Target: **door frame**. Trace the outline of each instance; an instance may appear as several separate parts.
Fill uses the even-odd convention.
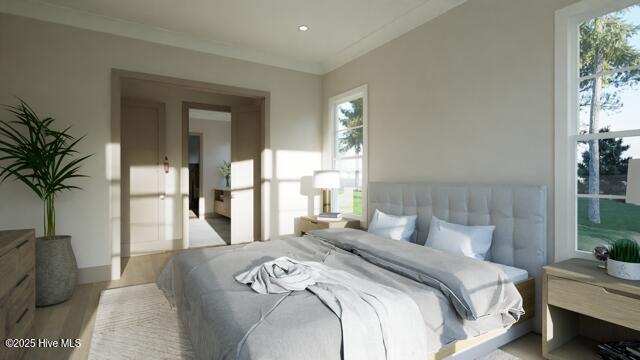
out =
[[[261,144],[259,144],[261,151],[261,156],[257,159],[260,171],[260,181],[255,185],[258,189],[259,196],[254,199],[254,240],[262,241],[268,238],[267,230],[268,226],[264,225],[269,221],[268,213],[265,209],[265,205],[270,203],[264,201],[270,197],[265,192],[269,190],[270,179],[266,178],[267,173],[263,165],[266,149],[265,133],[267,116],[266,109],[267,98],[263,97],[248,96],[240,94],[232,94],[237,96],[256,99],[261,114],[260,123],[260,134]],[[210,104],[186,101],[182,101],[182,135],[183,143],[182,150],[183,164],[188,162],[189,111],[189,109],[207,110],[232,113],[232,106]],[[185,200],[186,198],[186,205],[183,199],[183,224],[182,243],[183,249],[189,248],[189,195],[187,186]],[[231,147],[233,147],[231,137],[230,142]]]
[[[197,90],[221,94],[242,96],[262,100],[262,140],[263,158],[268,159],[268,166],[272,166],[270,146],[270,92],[266,91],[198,81],[112,68],[111,73],[111,112],[110,141],[106,147],[106,176],[109,189],[108,193],[109,199],[108,215],[110,246],[110,264],[100,268],[99,273],[95,277],[96,281],[120,279],[121,273],[121,203],[120,196],[121,192],[120,175],[121,153],[121,116],[120,112],[121,100],[121,84],[123,79],[130,79],[152,81]],[[261,218],[262,239],[268,238],[270,217],[271,175],[273,169],[263,166],[261,170],[261,188],[267,190],[261,192],[262,201]],[[186,223],[183,216],[183,235],[183,249],[186,229],[186,238],[188,242],[188,194],[183,193],[182,211],[186,216]],[[183,136],[188,135],[188,122],[185,129],[184,114],[183,110],[182,132]],[[185,178],[184,173],[189,173],[181,167],[180,183],[184,184]],[[183,162],[185,148],[183,140]],[[187,212],[184,211],[186,201]]]
[[[202,168],[204,152],[203,151],[203,144],[204,134],[201,132],[193,132],[189,131],[188,138],[194,136],[199,138],[199,163],[200,167],[199,172],[199,192],[198,197],[199,199],[203,197],[203,192],[202,188],[203,180],[203,173]],[[200,202],[198,202],[198,218],[204,219],[204,214],[203,209],[200,208]]]
[[[188,164],[188,138],[190,133],[189,128],[189,109],[193,109],[214,111],[231,113],[231,108],[230,106],[201,103],[186,101],[182,101],[182,160],[183,164]],[[186,200],[186,205],[183,201],[183,218],[182,241],[182,249],[189,249],[189,190],[188,186],[182,191],[186,191],[186,196],[182,197]],[[202,185],[202,171],[199,177]],[[199,196],[202,196],[202,187],[201,187]],[[201,155],[202,153],[202,141],[201,143]]]

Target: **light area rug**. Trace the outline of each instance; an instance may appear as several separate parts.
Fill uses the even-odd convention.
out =
[[[154,283],[106,290],[101,293],[91,342],[89,359],[99,360],[110,359],[195,359],[192,347],[176,311],[170,305],[161,291]]]
[[[95,360],[120,359],[175,359],[190,360],[195,358],[189,339],[175,309],[170,306],[163,293],[153,284],[148,284],[112,289],[102,291],[96,316],[95,325],[91,342],[89,359]],[[516,360],[520,358],[498,349],[493,352],[477,360]]]

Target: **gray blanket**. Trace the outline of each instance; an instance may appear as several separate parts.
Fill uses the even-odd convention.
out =
[[[186,251],[172,258],[159,276],[158,285],[175,305],[186,327],[197,357],[201,359],[235,359],[237,354],[242,359],[340,359],[342,355],[342,332],[339,318],[316,296],[308,292],[296,292],[283,299],[283,295],[256,293],[248,287],[235,281],[234,276],[258,265],[282,256],[287,256],[303,261],[324,261],[325,265],[396,289],[408,295],[418,305],[427,330],[428,352],[435,352],[447,343],[479,335],[488,331],[513,324],[522,312],[521,299],[515,287],[499,269],[470,258],[450,256],[419,245],[378,238],[358,230],[315,232],[313,236],[309,236],[218,248],[209,248]],[[240,352],[235,354],[246,333],[260,320],[264,319],[250,334]]]
[[[266,262],[235,277],[241,283],[250,285],[253,290],[262,294],[279,294],[308,289],[313,293],[341,319],[342,335],[343,359],[348,360],[424,360],[428,357],[426,329],[418,306],[409,296],[393,288],[351,274],[347,272],[330,268],[319,262],[311,261],[299,261],[286,257],[281,257],[272,261]],[[261,320],[244,336],[245,341],[254,329],[262,323]],[[238,353],[242,352],[243,342],[238,349]]]
[[[363,231],[351,229],[313,230],[311,234],[340,248],[351,252],[374,264],[440,290],[449,300],[463,319],[476,320],[482,317],[495,315],[499,313],[516,320],[523,314],[521,296],[505,274],[486,262],[470,258],[453,255],[425,246],[420,246],[404,241],[392,241]]]

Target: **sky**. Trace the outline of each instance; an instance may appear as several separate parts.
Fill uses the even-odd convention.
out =
[[[612,131],[617,131],[635,129],[640,129],[640,84],[632,89],[626,89],[620,92],[621,99],[624,106],[621,111],[615,112],[607,112],[601,113],[600,122],[601,127],[609,125]],[[622,17],[628,22],[635,25],[640,26],[640,5],[635,5],[622,12]],[[622,156],[630,156],[634,158],[640,158],[640,137],[630,137],[624,139],[624,143],[632,147]],[[588,108],[580,110],[580,114],[581,130],[587,130],[588,118]],[[640,30],[630,41],[631,45],[640,51]]]

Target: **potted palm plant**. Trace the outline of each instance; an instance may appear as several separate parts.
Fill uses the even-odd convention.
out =
[[[607,269],[607,273],[612,276],[629,280],[640,280],[640,245],[635,241],[627,239],[619,239],[612,243],[608,248]]]
[[[79,173],[81,163],[91,155],[79,156],[76,146],[83,137],[77,139],[69,134],[69,127],[62,130],[55,130],[52,126],[55,120],[49,117],[42,119],[21,99],[19,106],[5,106],[6,110],[13,115],[14,119],[9,121],[0,121],[0,183],[10,179],[18,180],[29,187],[44,204],[44,236],[36,239],[36,305],[41,306],[50,305],[62,302],[70,298],[77,283],[77,265],[71,244],[71,236],[56,234],[55,198],[61,192],[80,188],[68,181],[84,176]]]

